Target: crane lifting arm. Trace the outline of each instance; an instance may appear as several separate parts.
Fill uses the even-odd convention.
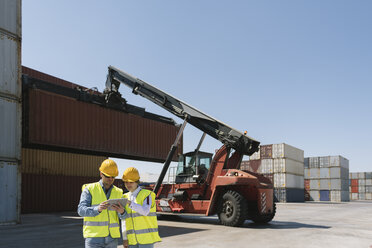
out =
[[[134,94],[138,94],[184,120],[187,120],[187,122],[216,139],[220,141],[228,147],[233,148],[241,154],[250,156],[255,152],[259,150],[259,142],[216,119],[206,114],[184,102],[160,90],[155,87],[112,66],[109,65],[105,92],[112,94],[120,94],[118,90],[121,82],[130,88]]]

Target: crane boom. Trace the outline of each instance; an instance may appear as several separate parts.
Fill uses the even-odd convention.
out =
[[[214,118],[206,114],[186,103],[174,97],[139,79],[132,76],[127,73],[109,65],[105,92],[121,94],[118,91],[120,84],[122,83],[131,88],[133,93],[141,96],[151,101],[166,110],[184,120],[186,119],[190,124],[225,144],[226,146],[234,149],[245,155],[251,155],[259,149],[259,142],[252,138]]]

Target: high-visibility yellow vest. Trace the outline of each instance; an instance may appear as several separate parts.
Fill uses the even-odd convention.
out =
[[[126,221],[126,229],[128,241],[129,245],[144,244],[150,244],[161,241],[158,232],[158,226],[157,221],[156,210],[155,193],[149,190],[141,189],[136,198],[135,203],[142,205],[145,199],[150,195],[152,204],[148,216],[144,216],[129,208],[128,204],[125,207],[127,214],[125,221]],[[124,198],[129,198],[129,192],[124,194]]]
[[[106,237],[111,235],[112,238],[120,238],[120,231],[118,215],[116,211],[105,209],[98,215],[94,217],[84,217],[83,232],[84,238],[101,237]],[[102,202],[107,200],[106,196],[100,183],[100,182],[83,185],[82,190],[86,188],[88,189],[92,197],[92,201],[91,206],[97,206]],[[115,186],[113,186],[110,195],[109,199],[113,199],[122,198],[123,194],[123,191]]]

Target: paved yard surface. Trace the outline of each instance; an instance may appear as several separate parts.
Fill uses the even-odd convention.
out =
[[[287,248],[298,247],[357,248],[372,248],[372,201],[356,201],[348,203],[278,203],[277,208],[277,215],[269,225],[258,226],[249,221],[245,222],[244,226],[239,228],[227,227],[219,225],[217,217],[183,216],[174,218],[170,217],[159,218],[159,231],[163,241],[157,244],[156,248],[167,247],[211,247],[215,248],[222,247],[227,248],[244,247]],[[82,235],[82,219],[74,213],[56,213],[54,214],[34,214],[22,215],[22,224],[6,226],[0,226],[0,247],[84,247]]]

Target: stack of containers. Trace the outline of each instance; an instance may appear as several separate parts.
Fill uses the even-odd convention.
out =
[[[353,200],[372,200],[372,172],[355,172],[349,174],[350,180],[349,190],[350,192],[350,199]]]
[[[2,0],[0,3],[0,140],[0,214],[0,225],[5,224],[12,224],[20,222],[20,185],[21,183],[19,170],[21,159],[21,116],[22,112],[21,99],[21,82],[20,77],[21,73],[20,69],[21,61],[21,0]]]
[[[349,183],[349,161],[345,158],[341,156],[324,156],[322,157],[315,157],[305,158],[305,199],[311,201],[330,201],[334,202],[349,201],[348,185]]]
[[[304,151],[284,143],[279,144],[266,145],[260,146],[260,151],[250,156],[249,166],[245,165],[245,169],[263,174],[273,182],[275,195],[278,201],[283,202],[304,202]],[[255,168],[259,168],[255,171],[253,169]]]

